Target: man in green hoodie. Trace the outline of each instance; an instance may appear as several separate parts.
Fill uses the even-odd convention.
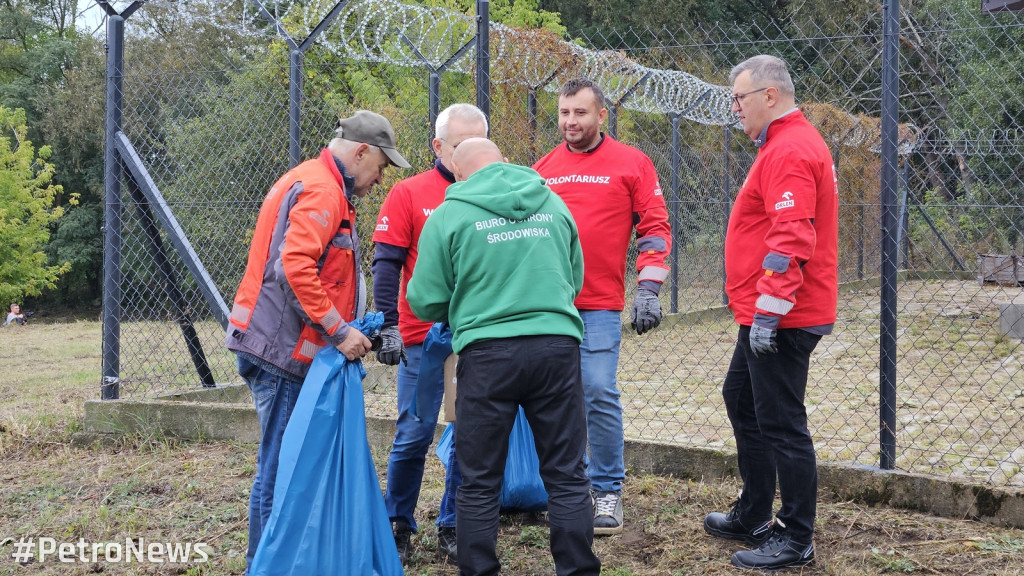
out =
[[[583,284],[583,259],[576,226],[565,204],[533,169],[505,163],[496,144],[484,138],[463,140],[451,158],[457,182],[448,188],[445,200],[428,219],[421,234],[416,272],[408,286],[407,297],[414,314],[423,320],[448,322],[453,330],[453,350],[459,354],[455,443],[463,478],[456,501],[458,561],[461,576],[496,575],[500,569],[496,548],[499,519],[499,498],[509,438],[519,406],[523,408],[536,439],[541,476],[549,497],[550,545],[558,576],[600,574],[600,562],[593,553],[593,518],[589,479],[583,470],[587,434],[579,349],[584,326],[573,303]]]

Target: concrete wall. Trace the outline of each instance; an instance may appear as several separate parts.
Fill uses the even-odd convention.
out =
[[[148,400],[87,401],[85,407],[84,431],[76,436],[75,444],[85,445],[123,435],[164,436],[192,439],[230,440],[257,444],[259,437],[258,421],[247,389],[242,386],[228,386]],[[943,478],[829,462],[819,462],[819,491],[869,505],[885,505],[953,518],[969,518],[1000,526],[1024,528],[1024,490],[969,484]],[[624,464],[633,473],[651,473],[706,481],[738,476],[738,471],[735,453],[626,439]],[[368,441],[374,450],[388,449],[393,439],[395,428],[393,419],[367,418]],[[439,438],[444,428],[439,424],[435,437]]]

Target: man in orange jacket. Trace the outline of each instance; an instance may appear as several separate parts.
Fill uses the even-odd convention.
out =
[[[356,212],[351,196],[363,197],[382,180],[383,170],[390,164],[404,168],[411,167],[396,149],[393,127],[383,116],[362,110],[338,122],[337,135],[318,157],[297,165],[278,180],[266,196],[257,219],[246,270],[235,297],[226,338],[226,346],[237,354],[239,372],[252,391],[262,433],[255,478],[250,498],[249,536],[247,567],[251,564],[263,529],[271,513],[281,439],[313,356],[325,345],[333,345],[351,361],[366,355],[372,342],[347,324],[364,313],[366,296],[365,283],[360,267],[359,241],[355,225]]]

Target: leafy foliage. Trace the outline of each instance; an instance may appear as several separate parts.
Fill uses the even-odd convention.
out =
[[[53,207],[53,202],[62,189],[52,182],[54,167],[47,161],[52,153],[49,147],[40,147],[38,154],[28,138],[24,110],[12,110],[0,105],[0,302],[17,301],[26,296],[37,296],[45,289],[54,287],[58,277],[71,267],[68,263],[49,267],[46,263],[46,255],[43,250],[50,235],[48,226],[63,214],[61,207]]]

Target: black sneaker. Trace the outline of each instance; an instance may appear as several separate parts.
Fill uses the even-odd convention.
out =
[[[412,549],[411,538],[413,531],[411,527],[401,522],[394,522],[392,525],[393,534],[400,559],[403,566],[407,565],[411,557]]]
[[[738,509],[739,501],[733,502],[731,510],[727,513],[714,512],[707,515],[703,524],[705,531],[709,534],[716,537],[734,540],[743,541],[752,546],[757,546],[764,542],[770,535],[774,523],[772,519],[763,522],[751,523],[742,522],[739,517]]]
[[[457,565],[458,559],[457,550],[456,529],[453,527],[438,527],[438,544],[437,549],[439,554],[445,556],[451,565]]]
[[[763,544],[752,550],[744,550],[736,552],[731,559],[732,564],[736,567],[769,571],[810,564],[814,559],[814,549],[813,542],[806,544],[793,541],[790,534],[783,528],[776,526]]]

